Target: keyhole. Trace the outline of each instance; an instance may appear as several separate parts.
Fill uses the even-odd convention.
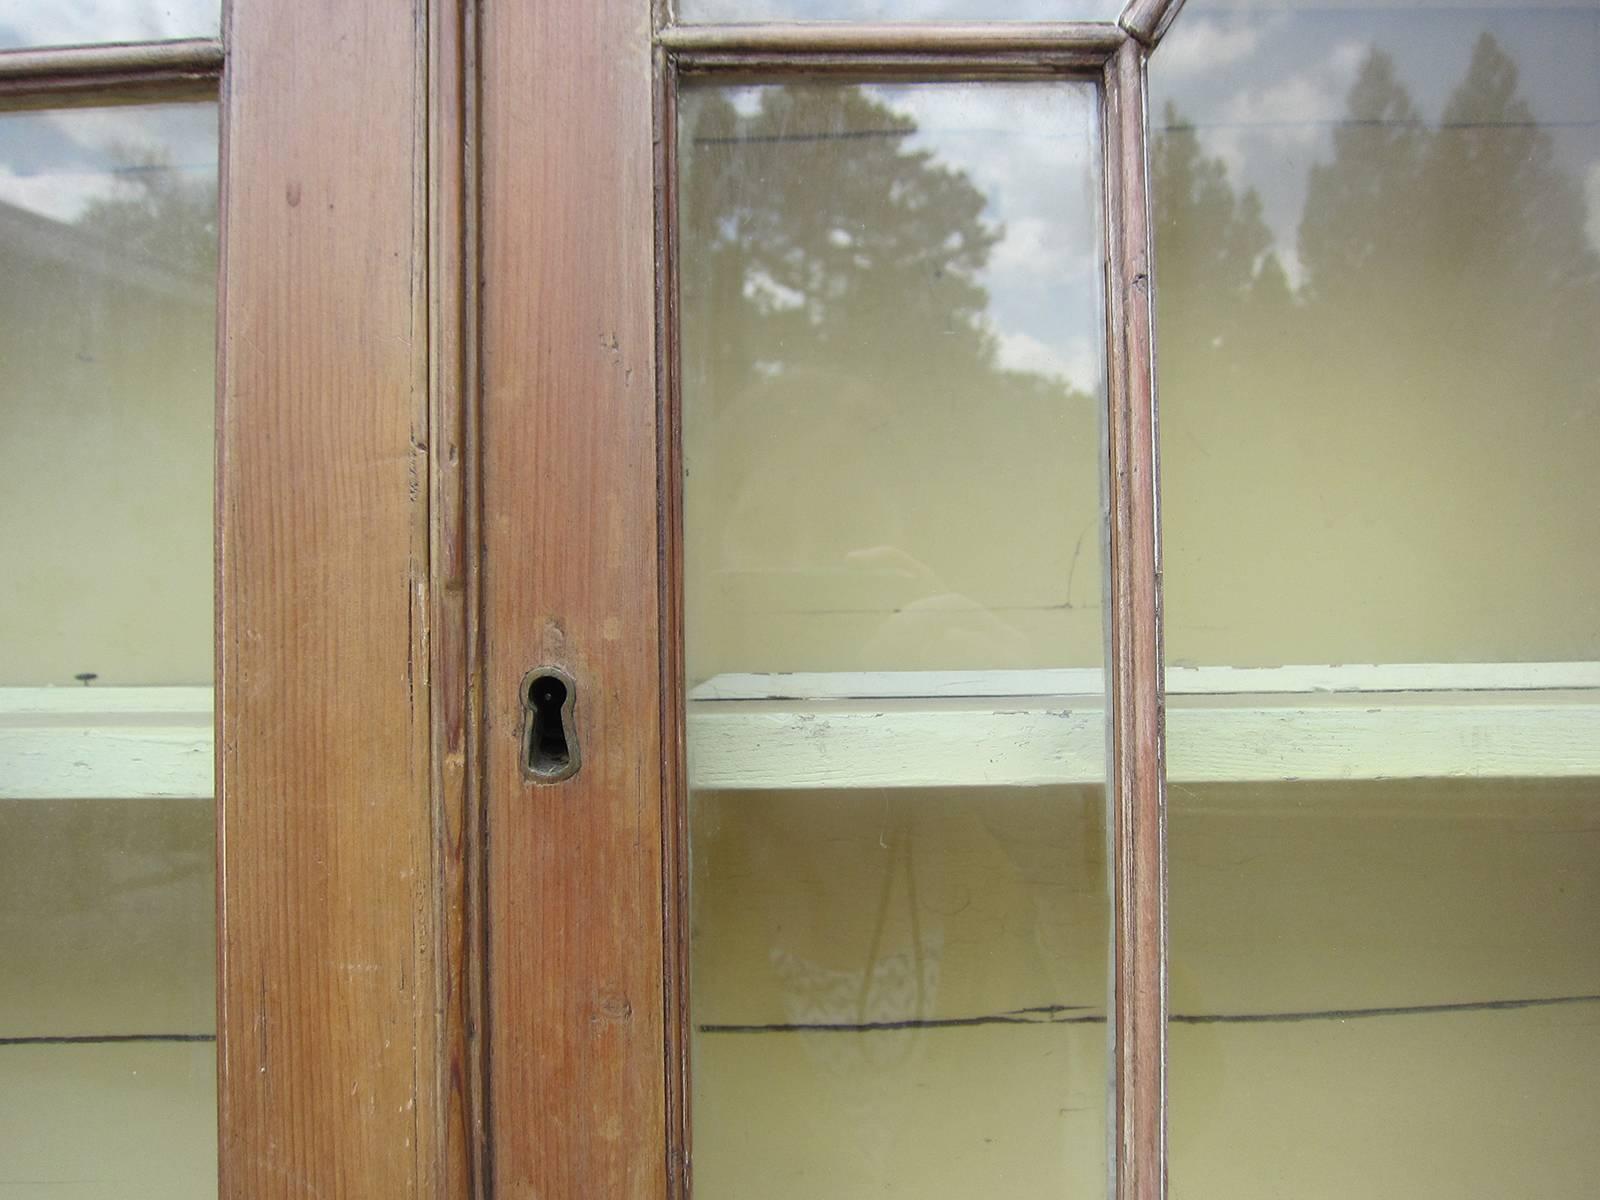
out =
[[[534,781],[544,783],[558,782],[574,775],[579,765],[576,739],[572,733],[572,715],[574,704],[574,686],[570,676],[558,668],[541,668],[527,674],[523,682],[523,703],[525,711],[523,741],[525,774]]]

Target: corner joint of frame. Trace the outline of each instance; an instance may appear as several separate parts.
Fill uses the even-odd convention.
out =
[[[1182,9],[1184,0],[1129,0],[1117,22],[1118,26],[1142,47],[1147,55],[1155,50]]]
[[[1136,42],[1147,54],[1154,49],[1157,40],[1152,31],[1129,21],[1129,15],[1125,12],[1119,19],[1117,23],[1119,28],[1132,40]]]

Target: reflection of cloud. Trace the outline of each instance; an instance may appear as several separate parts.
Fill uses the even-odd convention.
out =
[[[74,221],[92,199],[108,195],[111,191],[112,180],[104,173],[93,171],[41,174],[16,174],[7,164],[0,164],[0,201],[60,221]]]
[[[1062,228],[1063,222],[1037,217],[1025,217],[1006,222],[1004,236],[991,253],[989,269],[997,275],[1017,274],[1024,275],[1059,276],[1067,270],[1072,244],[1082,240],[1081,232]]]
[[[1092,212],[1098,193],[1098,124],[1093,90],[1082,83],[1065,82],[1058,85],[1024,84],[909,85],[874,88],[873,92],[918,123],[910,147],[931,150],[941,161],[966,174],[990,202],[985,217],[1002,224],[1031,215],[1059,220],[1064,231],[1084,237],[1073,218],[1080,205]]]
[[[130,4],[125,0],[59,0],[31,5],[25,0],[21,6],[5,5],[0,24],[0,34],[8,35],[0,46],[64,45],[217,36],[219,29],[221,7],[217,0],[164,0],[159,4]]]
[[[1273,46],[1267,46],[1262,60],[1237,71],[1234,87],[1192,111],[1180,101],[1179,114],[1194,121],[1202,152],[1223,162],[1234,188],[1254,190],[1263,203],[1263,217],[1272,233],[1275,252],[1293,287],[1298,285],[1303,272],[1296,253],[1296,232],[1304,200],[1306,172],[1312,161],[1327,146],[1334,124],[1344,116],[1348,94],[1371,47],[1363,41],[1335,38],[1321,56],[1312,62],[1276,65],[1270,57]],[[1190,26],[1183,37],[1163,46],[1163,55],[1185,45]]]
[[[1163,44],[1153,67],[1169,79],[1185,77],[1202,72],[1214,72],[1253,55],[1261,43],[1267,22],[1265,18],[1245,24],[1231,23],[1231,28],[1217,21],[1185,16],[1183,37],[1173,39]]]
[[[1327,135],[1327,125],[1343,116],[1345,99],[1370,48],[1360,42],[1346,41],[1335,44],[1325,58],[1269,86],[1237,92],[1220,107],[1217,123],[1201,133],[1208,152],[1224,161],[1232,175],[1241,175],[1249,149],[1245,143],[1255,140],[1272,155],[1307,150]]]
[[[1101,326],[1100,169],[1097,108],[1093,90],[1079,82],[1056,84],[879,85],[871,92],[917,123],[910,147],[932,151],[942,164],[965,175],[987,200],[983,218],[1002,232],[979,279],[989,294],[988,325],[1000,344],[1001,365],[1068,380],[1073,386],[1097,393],[1101,374],[1091,345]]]
[[[1004,368],[1038,374],[1068,382],[1075,388],[1092,394],[1098,391],[1100,364],[1094,343],[1088,337],[1075,337],[1063,345],[1052,345],[1027,333],[995,331],[998,362]]]
[[[115,194],[130,160],[163,162],[163,169],[180,172],[190,179],[212,179],[216,170],[217,119],[215,105],[190,103],[22,112],[0,116],[0,200],[58,220],[75,221],[91,201]]]

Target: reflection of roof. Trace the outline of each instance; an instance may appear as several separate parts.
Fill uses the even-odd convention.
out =
[[[142,292],[200,306],[213,304],[215,283],[177,273],[142,256],[130,253],[108,240],[78,226],[0,201],[0,256],[27,258],[46,265],[62,266],[91,277],[107,280]]]

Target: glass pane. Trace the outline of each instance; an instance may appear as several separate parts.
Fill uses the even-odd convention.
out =
[[[1600,510],[1600,337],[1600,7],[1230,13],[1196,0],[1152,63],[1153,169],[1158,229],[1169,662],[1249,664],[1568,660],[1594,657],[1600,621],[1600,567],[1590,515]]]
[[[1174,1198],[1587,1196],[1600,1162],[1600,1086],[1589,1068],[1600,1051],[1600,668],[1600,469],[1600,5],[1237,6],[1193,0],[1152,62],[1164,480],[1170,751],[1172,1188]]]
[[[0,555],[0,857],[0,1148],[6,1197],[198,1197],[215,1195],[213,836],[210,733],[212,514],[217,118],[214,104],[39,111],[0,116]]]
[[[0,49],[217,37],[220,29],[220,0],[48,0],[0,0]]]
[[[1107,914],[1101,604],[1103,344],[1097,117],[1093,88],[1074,84],[860,86],[820,83],[684,91],[680,140],[686,645],[690,709],[694,1127],[696,1196],[1004,1195],[1016,1198],[1100,1194],[1105,1176]]]
[[[1006,0],[1002,3],[985,3],[981,0],[677,0],[676,11],[682,21],[703,23],[793,20],[872,21],[892,22],[931,20],[986,21],[1115,21],[1125,5],[1121,0]]]

